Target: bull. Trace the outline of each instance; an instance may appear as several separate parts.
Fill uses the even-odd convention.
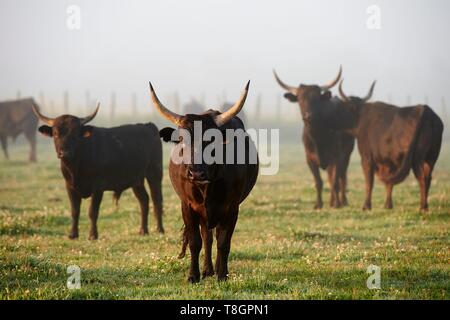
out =
[[[382,102],[368,103],[368,96],[372,95],[375,82],[371,86],[368,95],[364,98],[346,95],[343,90],[341,81],[339,85],[339,93],[344,103],[329,116],[328,124],[337,130],[342,130],[354,136],[357,140],[365,178],[366,194],[363,209],[370,210],[373,185],[375,175],[384,183],[386,190],[385,208],[393,209],[392,193],[394,185],[401,183],[409,174],[412,169],[420,187],[420,209],[425,212],[428,208],[428,196],[431,183],[433,170],[440,153],[444,125],[439,116],[428,105],[420,105],[404,107],[399,107]]]
[[[151,84],[150,89],[151,98],[156,109],[168,120],[177,126],[177,130],[168,127],[161,130],[160,135],[165,142],[174,141],[180,149],[182,154],[189,154],[189,160],[182,162],[176,161],[171,157],[169,168],[169,173],[172,184],[181,201],[181,209],[184,222],[184,246],[189,245],[191,256],[190,268],[188,281],[194,283],[200,281],[199,256],[203,243],[205,251],[202,277],[212,276],[216,273],[219,281],[228,279],[228,258],[230,250],[232,237],[238,217],[240,204],[245,200],[256,183],[259,167],[257,157],[253,164],[247,160],[240,164],[235,161],[231,163],[223,162],[206,163],[202,156],[203,152],[212,142],[205,142],[198,133],[194,133],[195,124],[200,124],[201,133],[211,129],[219,130],[221,134],[228,130],[242,133],[246,141],[244,150],[235,150],[234,155],[238,152],[243,152],[247,159],[252,151],[256,155],[255,146],[246,133],[243,122],[236,116],[244,105],[248,92],[249,82],[239,100],[225,112],[210,110],[200,114],[193,114],[179,115],[166,108],[159,100]],[[212,229],[215,229],[217,244],[217,257],[214,269],[211,255],[213,239]],[[194,143],[186,144],[180,131],[185,132],[184,138],[189,137]],[[224,141],[218,148],[224,148],[231,141]],[[194,161],[199,154],[201,161]]]
[[[12,101],[0,102],[0,140],[4,154],[6,159],[9,159],[8,146],[8,137],[11,137],[15,140],[20,134],[24,134],[30,146],[29,161],[36,162],[36,131],[38,123],[38,119],[32,111],[32,105],[35,104],[34,99],[30,98]]]
[[[144,124],[126,125],[110,128],[103,128],[87,125],[96,115],[99,109],[99,103],[96,109],[90,116],[82,118],[71,115],[62,115],[56,118],[50,118],[41,114],[37,106],[32,106],[37,117],[46,124],[38,128],[39,132],[45,136],[53,138],[57,156],[60,160],[60,167],[65,183],[71,206],[72,226],[69,238],[74,239],[78,237],[78,224],[82,199],[92,197],[89,210],[90,226],[89,240],[98,239],[97,220],[104,191],[113,191],[117,201],[124,190],[131,188],[140,204],[141,218],[140,235],[148,235],[148,224],[149,196],[146,190],[144,180],[148,182],[153,203],[154,215],[157,221],[157,231],[164,233],[162,220],[163,210],[163,203],[161,186],[162,176],[162,145],[157,127],[151,123]]]
[[[341,67],[336,78],[328,84],[320,86],[318,85],[308,85],[300,84],[298,87],[290,86],[281,81],[274,70],[275,79],[281,87],[288,92],[283,95],[289,102],[295,102],[299,104],[304,125],[302,138],[305,150],[307,164],[314,177],[317,197],[314,208],[319,209],[323,207],[322,194],[323,184],[320,173],[320,169],[326,170],[331,191],[330,202],[330,206],[337,208],[348,204],[346,193],[347,191],[347,170],[352,152],[354,147],[355,139],[350,135],[344,132],[337,132],[324,124],[324,117],[342,103],[339,99],[332,97],[329,90],[337,84],[342,74],[342,69]]]

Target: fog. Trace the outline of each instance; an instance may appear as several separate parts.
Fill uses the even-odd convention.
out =
[[[372,80],[378,79],[374,97],[379,100],[390,100],[400,105],[427,102],[440,112],[444,96],[449,102],[450,74],[450,44],[449,40],[450,20],[450,2],[445,0],[423,1],[366,1],[362,0],[326,1],[196,0],[185,1],[163,0],[140,1],[96,0],[77,1],[45,0],[36,1],[16,0],[0,0],[0,100],[14,98],[19,90],[21,96],[35,96],[39,101],[39,94],[43,92],[47,101],[60,105],[64,91],[69,90],[71,104],[84,105],[88,89],[92,99],[108,104],[113,90],[117,95],[117,109],[124,112],[128,109],[132,92],[136,93],[140,111],[149,108],[148,81],[152,81],[162,100],[173,92],[178,92],[183,103],[192,96],[203,97],[208,106],[213,107],[221,100],[235,100],[248,79],[252,80],[248,109],[252,109],[258,94],[262,94],[265,111],[273,112],[277,99],[282,92],[273,79],[272,71],[274,67],[285,82],[295,85],[302,83],[325,83],[333,79],[342,63],[346,93],[365,95]],[[80,30],[70,30],[67,25],[69,5],[80,6]],[[367,22],[371,15],[367,10],[370,5],[377,5],[380,10],[380,29],[368,29]],[[283,100],[283,110],[297,111],[295,107]]]

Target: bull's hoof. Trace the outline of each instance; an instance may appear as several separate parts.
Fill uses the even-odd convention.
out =
[[[367,211],[371,210],[371,206],[369,205],[364,205],[362,209],[363,211]]]
[[[314,207],[315,210],[319,210],[322,209],[323,205],[322,203],[316,203]]]
[[[217,280],[220,282],[227,281],[228,279],[228,275],[218,275]]]
[[[188,282],[192,284],[197,283],[200,281],[200,276],[198,275],[190,275],[188,278]]]
[[[342,206],[348,206],[349,204],[347,199],[343,199],[341,202]]]
[[[97,240],[98,239],[98,235],[96,234],[92,234],[89,236],[89,240]]]
[[[214,272],[212,268],[209,268],[205,269],[202,273],[202,277],[203,279],[207,277],[210,277],[214,275]]]
[[[162,234],[166,233],[165,232],[163,227],[159,227],[158,229],[157,227],[157,232]]]
[[[386,203],[384,206],[385,209],[393,209],[393,204],[391,203]]]
[[[149,233],[148,229],[140,229],[139,234],[139,235],[144,236],[149,234]]]
[[[427,213],[428,211],[428,206],[423,206],[420,208],[420,212],[423,213]]]
[[[70,239],[73,240],[78,238],[78,233],[72,232],[68,235],[69,240]]]

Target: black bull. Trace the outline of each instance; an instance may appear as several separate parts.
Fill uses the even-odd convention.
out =
[[[232,236],[237,221],[240,205],[249,194],[256,182],[259,166],[257,156],[255,163],[249,161],[251,151],[256,155],[256,149],[252,141],[247,137],[244,150],[235,150],[234,155],[237,156],[237,152],[244,152],[247,159],[244,164],[230,163],[197,164],[193,162],[187,163],[174,163],[172,156],[169,166],[169,172],[172,184],[181,201],[182,214],[185,226],[184,238],[184,245],[189,244],[191,256],[191,263],[188,281],[195,282],[200,280],[199,257],[203,241],[205,251],[202,277],[211,276],[216,273],[219,280],[227,280],[228,270],[228,258],[230,250]],[[193,128],[195,122],[201,123],[202,132],[208,129],[216,129],[223,131],[230,128],[234,133],[238,129],[244,130],[244,123],[235,115],[242,109],[248,90],[248,84],[240,100],[227,111],[223,113],[211,110],[201,114],[178,115],[165,108],[159,101],[150,84],[153,103],[160,113],[179,128],[188,132],[190,137],[195,137]],[[175,140],[176,143],[185,144],[173,135],[174,128],[165,128],[159,132],[164,141]],[[211,255],[213,238],[212,233],[212,228],[216,228],[217,252],[215,268],[213,268]],[[203,141],[199,141],[202,148],[194,149],[195,140],[190,146],[182,147],[183,152],[189,152],[193,157],[196,152],[201,152],[207,145]],[[226,147],[223,143],[224,152],[226,154]],[[233,142],[233,147],[236,148],[237,144]]]
[[[36,131],[38,123],[38,119],[32,110],[32,105],[36,102],[31,98],[12,101],[0,102],[0,139],[5,157],[9,160],[8,145],[7,140],[9,136],[15,139],[21,134],[23,133],[30,145],[30,150],[29,161],[36,162]]]
[[[80,212],[80,206],[82,198],[91,197],[89,216],[91,222],[90,239],[98,239],[97,220],[104,191],[113,191],[117,201],[124,190],[131,188],[140,204],[141,210],[141,224],[140,235],[148,234],[148,223],[149,197],[143,181],[147,180],[150,188],[158,231],[164,232],[162,222],[162,192],[161,188],[162,174],[162,146],[157,128],[153,123],[120,126],[112,128],[102,128],[85,125],[93,119],[98,111],[98,106],[96,111],[88,117],[80,118],[69,115],[63,115],[54,119],[48,118],[40,114],[36,107],[35,112],[46,125],[40,127],[39,131],[46,136],[53,137],[57,155],[61,162],[61,170],[64,177],[71,205],[72,227],[69,237],[73,239],[78,237],[78,224]]]

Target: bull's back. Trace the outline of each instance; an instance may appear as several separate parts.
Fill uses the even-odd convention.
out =
[[[162,174],[162,147],[157,128],[152,124],[137,124],[135,125],[128,125],[112,128],[94,128],[92,135],[84,146],[83,151],[82,167],[83,179],[87,189],[90,183],[92,189],[120,191],[141,183],[144,178],[149,174],[150,169]]]

